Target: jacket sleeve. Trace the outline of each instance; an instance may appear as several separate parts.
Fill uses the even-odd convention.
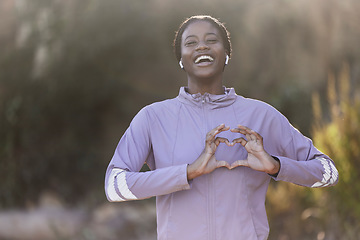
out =
[[[107,168],[105,179],[105,192],[108,200],[112,202],[115,201],[123,201],[143,199],[155,196],[167,194],[177,191],[188,189],[190,188],[187,178],[187,164],[152,170],[145,172],[139,172],[145,162],[153,163],[154,159],[151,147],[151,142],[150,125],[146,108],[144,108],[136,115],[128,128],[120,140],[113,156]]]
[[[279,173],[274,179],[284,181],[291,182],[298,185],[310,187],[323,187],[335,185],[338,181],[338,172],[333,161],[326,155],[318,150],[313,144],[311,140],[303,135],[289,123],[285,117],[281,115],[281,118],[276,125],[280,123],[281,133],[278,137],[280,139],[287,139],[281,143],[284,144],[281,148],[282,155],[278,156],[274,156],[279,159],[281,167]]]

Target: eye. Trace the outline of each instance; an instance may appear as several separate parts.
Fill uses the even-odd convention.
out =
[[[190,40],[191,41],[187,41],[185,44],[185,46],[192,46],[198,43],[194,40]]]
[[[215,38],[210,38],[212,39],[208,39],[207,42],[210,43],[215,43],[219,41]]]

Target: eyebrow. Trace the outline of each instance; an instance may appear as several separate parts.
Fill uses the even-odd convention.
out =
[[[217,36],[217,34],[215,33],[209,32],[211,33],[206,33],[206,37],[208,35],[213,35]],[[191,37],[198,37],[195,35],[191,35],[187,36],[184,40],[185,40]]]

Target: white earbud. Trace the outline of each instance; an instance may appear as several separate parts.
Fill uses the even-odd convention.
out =
[[[230,56],[226,55],[225,65],[227,65],[229,61],[229,57]]]
[[[182,70],[184,67],[182,63],[182,58],[179,62],[179,64]]]

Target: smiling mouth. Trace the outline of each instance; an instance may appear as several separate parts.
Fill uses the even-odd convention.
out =
[[[210,63],[214,61],[214,60],[211,56],[207,55],[203,55],[199,56],[197,59],[196,57],[195,64],[197,64],[205,62],[210,62]]]

